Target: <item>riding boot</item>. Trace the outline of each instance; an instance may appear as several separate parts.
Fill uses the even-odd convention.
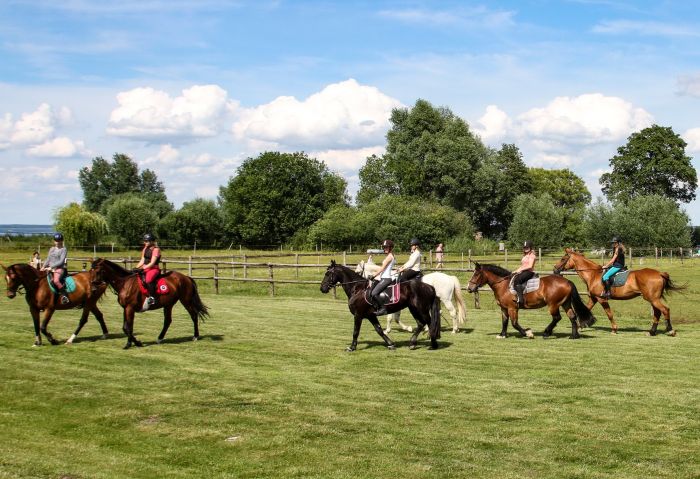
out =
[[[155,293],[156,283],[154,282],[151,282],[147,283],[147,288],[149,296],[148,296],[147,300],[149,305],[151,306],[155,304]]]
[[[609,299],[611,295],[612,279],[610,279],[603,282],[604,287],[604,291],[602,297],[606,299]]]
[[[514,300],[512,301],[516,302],[519,308],[523,308],[525,306],[524,299],[524,294],[523,289],[519,286],[521,285],[515,285],[514,289],[516,293],[516,297],[512,299]]]
[[[66,304],[70,303],[70,300],[67,294],[65,286],[58,290],[59,300],[60,304]]]
[[[386,307],[380,303],[378,299],[374,298],[373,299],[373,304],[375,311],[375,315],[378,316],[386,315],[387,313]]]

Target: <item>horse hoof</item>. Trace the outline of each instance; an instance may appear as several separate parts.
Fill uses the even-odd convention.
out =
[[[413,332],[413,328],[410,326],[408,327],[407,327],[406,331],[411,332]]]
[[[396,350],[396,346],[393,344],[389,345],[388,344],[387,348],[392,351]]]
[[[506,337],[506,335],[500,335],[500,334],[496,336],[496,339],[505,339]]]
[[[356,348],[350,347],[348,347],[344,350],[347,352],[354,352]]]
[[[38,347],[42,346],[42,343],[40,342],[34,342],[32,346],[33,347]]]
[[[549,334],[545,333],[544,333],[542,337],[543,339],[547,339],[551,336]]]
[[[417,345],[413,344],[412,343],[409,347],[410,350],[414,350],[417,349]]]
[[[198,336],[193,336],[192,341],[197,341],[201,338]]]
[[[656,334],[656,333],[651,331],[647,331],[646,334],[648,336],[655,336]]]
[[[54,339],[50,340],[51,345],[58,345],[61,343],[57,340]]]
[[[64,344],[67,345],[72,345],[73,343],[73,341],[69,339],[67,340],[66,340]]]
[[[125,350],[130,349],[132,345],[130,342],[126,344],[123,348]]]
[[[388,330],[383,330],[384,334],[387,335],[392,331],[390,330],[386,329]]]
[[[163,340],[159,338],[156,340],[157,345],[158,344],[162,344]]]
[[[526,337],[529,339],[533,339],[535,337],[533,331],[529,329],[527,329],[526,332]]]
[[[452,334],[456,334],[460,331],[457,329],[453,329],[452,332]]]
[[[671,330],[666,333],[666,334],[670,336],[675,337],[677,334],[675,330]]]
[[[107,334],[103,334],[100,338],[100,339],[104,339],[102,340],[108,339],[108,335]]]
[[[136,341],[134,342],[135,346],[140,347],[144,346],[142,345],[144,344],[140,341]]]

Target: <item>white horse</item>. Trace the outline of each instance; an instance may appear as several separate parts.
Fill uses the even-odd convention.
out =
[[[453,333],[458,333],[460,325],[464,323],[466,315],[466,311],[461,289],[461,285],[459,279],[455,276],[448,275],[440,272],[433,272],[423,276],[421,281],[434,287],[437,295],[448,310],[452,319]],[[366,278],[370,278],[376,274],[381,267],[370,260],[366,261],[360,261],[355,270]],[[388,334],[391,330],[391,325],[392,319],[396,321],[403,330],[412,332],[412,328],[401,323],[400,318],[400,312],[387,315],[387,327],[384,333]],[[456,308],[453,301],[456,302]]]

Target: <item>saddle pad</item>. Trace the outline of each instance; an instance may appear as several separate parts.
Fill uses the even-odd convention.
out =
[[[525,287],[524,294],[525,294],[538,290],[540,286],[540,279],[539,277],[535,277],[528,280]],[[512,294],[516,294],[511,281],[511,282],[509,287]]]
[[[612,286],[615,287],[623,286],[626,283],[630,270],[626,270],[616,273],[613,277],[613,282]]]
[[[169,293],[169,289],[168,285],[163,277],[159,277],[157,281],[156,294],[161,295]],[[138,279],[138,283],[142,294],[148,295],[148,291],[143,282],[141,277],[139,275]]]
[[[67,293],[71,293],[75,291],[76,289],[76,285],[74,280],[72,276],[67,276],[64,280]],[[49,287],[52,292],[56,294],[57,292],[52,282],[49,278],[49,275],[47,275],[47,280]]]
[[[395,304],[399,302],[400,298],[400,283],[395,283],[397,284],[393,284],[385,290],[389,293],[390,298],[388,302],[385,304],[390,305]]]

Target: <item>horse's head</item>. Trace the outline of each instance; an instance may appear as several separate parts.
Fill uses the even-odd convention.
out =
[[[480,263],[476,262],[475,265],[475,269],[473,274],[469,281],[467,289],[469,293],[473,293],[477,291],[479,287],[483,286],[486,281]]]
[[[331,260],[331,262],[325,273],[324,277],[321,283],[320,289],[323,294],[328,293],[330,289],[338,283],[341,282],[341,278],[339,270],[340,267],[336,264],[335,260]]]
[[[565,248],[565,254],[555,265],[553,269],[553,273],[558,275],[562,273],[561,272],[566,270],[575,269],[575,265],[574,265],[572,257],[575,253],[571,248]]]
[[[362,275],[364,271],[365,267],[365,261],[363,260],[361,260],[357,265],[354,271],[357,273]]]
[[[6,293],[7,297],[11,299],[15,297],[20,287],[26,287],[28,282],[34,280],[38,277],[37,271],[33,267],[26,265],[15,264],[8,267],[1,265],[6,274],[5,277],[7,287],[7,291]],[[32,278],[29,277],[31,274]]]

